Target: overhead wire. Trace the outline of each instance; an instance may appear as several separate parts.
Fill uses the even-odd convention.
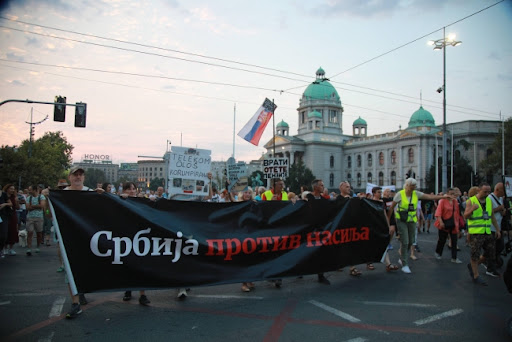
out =
[[[128,44],[138,46],[189,55],[243,65],[262,69],[284,73],[310,78],[310,76],[292,72],[246,63],[200,54],[192,53],[145,44],[112,38],[89,34],[42,25],[0,16],[0,19],[6,20],[27,25],[31,25],[44,28],[78,35]],[[69,40],[80,43],[97,45],[102,47],[118,49],[124,49],[113,46],[93,43],[76,40],[70,38],[57,36],[19,29],[7,27],[0,25],[0,27],[33,34],[59,39]],[[391,95],[414,99],[416,98],[411,96],[363,86],[343,82],[331,81],[332,83],[345,85],[373,91],[386,93]],[[261,75],[279,77],[294,81],[304,82],[306,84],[284,90],[269,89],[258,87],[254,87],[254,89],[267,90],[283,93],[287,93],[291,90],[297,89],[302,87],[309,83],[309,81],[295,79],[274,75],[270,75],[266,73],[261,73]],[[362,65],[368,62],[393,51],[410,44],[440,30],[440,29],[432,32],[381,55],[359,65]],[[502,2],[503,0],[452,23],[447,26],[449,26],[466,19]],[[494,115],[494,113],[489,112],[478,109],[469,108],[450,104],[449,106]],[[191,62],[204,63],[202,62],[169,56],[154,54],[161,57],[174,58]],[[257,73],[259,72],[235,68],[235,70]],[[427,102],[439,104],[439,101],[424,99]],[[142,51],[127,49],[130,51],[141,53],[152,54]],[[209,65],[230,68],[232,68],[227,66],[205,63]],[[339,72],[330,78],[332,78],[340,74]],[[194,81],[208,83],[207,81]],[[213,81],[211,84],[215,84]]]

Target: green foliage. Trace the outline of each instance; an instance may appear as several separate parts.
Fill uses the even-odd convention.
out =
[[[495,140],[489,148],[492,152],[488,157],[480,162],[479,165],[478,171],[483,171],[485,175],[493,175],[497,174],[501,175],[502,171],[502,130],[500,126],[500,129],[496,136]],[[512,118],[508,118],[504,123],[505,131],[504,135],[505,143],[505,175],[512,175],[512,150],[510,147],[512,140]]]
[[[285,181],[285,188],[288,187],[290,191],[294,192],[298,195],[300,192],[300,188],[302,185],[306,185],[311,188],[311,183],[315,178],[315,177],[310,169],[306,167],[300,158],[299,161],[294,163],[290,168],[289,173],[289,177]]]
[[[151,190],[156,191],[158,187],[162,186],[165,187],[165,179],[163,178],[155,178],[150,180],[149,190]]]
[[[454,176],[453,179],[453,183],[454,187],[458,187],[463,192],[468,190],[471,186],[471,176],[473,169],[470,161],[466,158],[457,154],[456,154],[454,158],[453,171]],[[430,168],[426,175],[426,179],[427,189],[421,189],[428,193],[435,192],[435,164],[430,166]],[[442,181],[441,177],[442,167],[442,159],[440,156],[438,163],[438,191],[441,192],[442,190]],[[451,165],[452,164],[448,163],[447,168],[447,183],[449,188],[451,182]]]
[[[87,168],[85,171],[85,176],[84,185],[90,188],[94,189],[96,188],[98,183],[105,183],[107,178],[104,171],[99,169],[91,168]]]
[[[2,146],[0,149],[0,156],[3,160],[2,167],[0,174],[0,184],[12,183],[18,185],[18,181],[21,180],[21,187],[25,188],[33,184],[42,184],[54,187],[60,178],[66,178],[66,170],[71,166],[71,155],[73,147],[67,140],[60,131],[55,132],[46,132],[44,136],[32,142],[31,153],[31,158],[27,158],[30,147],[30,141],[25,139],[19,147],[13,146]]]

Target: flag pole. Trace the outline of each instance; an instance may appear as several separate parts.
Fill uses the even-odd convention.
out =
[[[272,111],[273,129],[273,156],[274,160],[276,158],[275,156],[276,152],[275,147],[275,109],[274,98],[272,101]],[[272,186],[275,190],[275,181],[272,182]]]
[[[234,115],[233,132],[233,152],[232,157],[235,158],[235,131],[236,115],[236,102],[234,105]]]

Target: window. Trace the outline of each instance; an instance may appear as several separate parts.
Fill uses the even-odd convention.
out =
[[[379,186],[383,186],[384,184],[383,176],[383,172],[379,172],[378,179],[378,184]]]
[[[330,168],[333,168],[334,166],[334,157],[332,156],[330,156]]]
[[[315,121],[315,128],[318,129],[320,128],[320,121]]]
[[[337,117],[337,111],[335,110],[329,110],[329,123],[336,123],[338,122]]]
[[[312,121],[309,121],[308,124],[308,128],[311,129],[312,129]]]
[[[413,148],[409,148],[408,153],[408,159],[409,163],[414,163],[414,152]]]
[[[334,186],[334,177],[333,173],[330,173],[329,180],[329,186],[332,187]]]
[[[384,165],[384,154],[385,153],[381,152],[379,154],[379,165]]]
[[[348,156],[347,159],[347,167],[349,168],[353,167],[351,165],[351,156]]]
[[[361,155],[358,155],[357,158],[357,167],[361,167],[361,163],[362,163],[361,159]]]
[[[391,153],[391,164],[394,164],[392,165],[396,164],[396,153],[397,152],[393,151]]]
[[[304,124],[305,122],[305,111],[302,111],[301,114],[301,123]]]
[[[361,175],[359,172],[357,175],[357,186],[361,186]]]
[[[372,167],[372,154],[368,154],[367,160],[368,166],[368,167]]]
[[[351,180],[351,175],[349,172],[347,175],[347,180],[350,184]]]
[[[397,172],[393,171],[391,173],[391,185],[396,185],[396,173]]]
[[[372,174],[370,171],[367,175],[367,182],[372,183],[373,179],[372,178]]]

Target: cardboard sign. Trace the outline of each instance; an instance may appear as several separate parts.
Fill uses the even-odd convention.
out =
[[[208,173],[211,169],[211,150],[198,149],[173,146],[171,152],[169,160],[169,177],[170,181],[168,190],[170,195],[179,194],[202,195],[204,196],[208,195],[208,183],[209,185]]]
[[[289,160],[286,158],[273,158],[269,159],[263,159],[263,168],[264,178],[266,179],[279,178],[283,179],[288,177],[289,173]]]

